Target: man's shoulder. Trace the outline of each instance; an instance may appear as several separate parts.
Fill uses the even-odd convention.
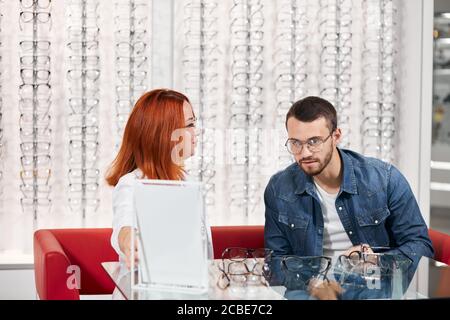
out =
[[[357,152],[351,150],[345,149],[340,149],[343,154],[351,161],[352,165],[356,168],[366,169],[369,170],[386,171],[390,170],[392,165],[380,159],[363,155]]]
[[[285,187],[289,185],[293,184],[293,179],[296,174],[298,174],[299,169],[296,161],[285,168],[281,170],[280,170],[271,177],[268,184],[269,185],[277,189],[281,186]]]

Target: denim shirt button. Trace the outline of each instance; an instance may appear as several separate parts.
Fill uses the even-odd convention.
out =
[[[350,236],[351,235],[354,233],[351,231],[348,232]]]
[[[375,220],[374,223],[377,224],[378,224],[378,220]]]
[[[341,211],[342,211],[342,207],[337,208]]]
[[[296,226],[293,224],[291,224],[291,228],[294,228]]]

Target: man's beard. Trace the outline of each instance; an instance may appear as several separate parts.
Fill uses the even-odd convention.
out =
[[[333,152],[333,148],[331,147],[329,152],[327,153],[323,162],[319,161],[321,160],[310,157],[308,158],[304,158],[298,161],[298,164],[301,170],[306,174],[312,177],[318,175],[324,170],[331,160]],[[318,161],[314,163],[319,165],[318,166],[318,167],[314,169],[306,169],[302,166],[302,162],[306,162],[308,161]]]

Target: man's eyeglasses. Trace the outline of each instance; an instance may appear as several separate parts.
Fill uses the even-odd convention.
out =
[[[289,153],[296,155],[301,153],[304,145],[306,145],[309,151],[315,153],[315,152],[319,152],[323,149],[323,144],[332,136],[333,132],[333,130],[326,138],[318,137],[314,137],[310,138],[304,142],[301,141],[297,139],[291,138],[287,139],[285,146],[286,146]]]

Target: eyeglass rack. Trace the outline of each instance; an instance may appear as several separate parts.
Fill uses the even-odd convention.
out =
[[[396,33],[397,9],[393,0],[384,0],[378,1],[367,0],[363,1],[364,23],[363,74],[362,98],[363,102],[363,120],[361,128],[363,143],[363,153],[367,155],[377,157],[387,162],[392,162],[394,158],[395,140],[395,114],[397,102],[396,97],[396,76],[394,70],[396,51]]]
[[[216,180],[215,161],[215,140],[216,116],[218,111],[217,104],[218,75],[217,66],[219,51],[217,47],[217,9],[218,3],[214,0],[192,0],[185,4],[184,8],[185,18],[183,22],[185,26],[183,55],[184,85],[198,120],[197,126],[198,134],[196,154],[190,161],[188,169],[189,174],[204,183],[204,193],[205,205],[210,208],[215,205]]]
[[[147,48],[149,45],[147,28],[145,24],[148,19],[148,7],[152,4],[137,0],[119,0],[115,2],[115,13],[116,69],[117,76],[116,87],[116,122],[118,134],[117,139],[116,148],[118,148],[122,137],[124,128],[129,115],[136,101],[147,89],[146,83],[148,77],[147,73],[148,65]]]
[[[307,15],[308,5],[305,1],[293,0],[286,0],[282,1],[277,1],[278,11],[276,28],[275,45],[277,49],[274,55],[274,62],[275,66],[274,71],[276,107],[276,128],[281,142],[287,140],[287,135],[284,123],[287,112],[294,102],[304,97],[307,91],[306,82],[308,75],[307,67],[308,37],[308,31],[307,29],[309,22]],[[283,168],[292,163],[292,157],[285,150],[284,145],[280,144],[278,155],[278,167]]]
[[[22,36],[29,39],[28,30],[24,29],[31,25],[32,29],[31,40],[22,40],[19,44],[21,51],[21,74],[22,82],[19,88],[19,102],[21,114],[19,123],[20,127],[21,148],[22,154],[21,159],[22,171],[20,172],[21,182],[20,188],[23,194],[20,200],[22,209],[26,213],[32,213],[34,225],[37,225],[39,214],[49,212],[51,205],[49,180],[51,175],[51,163],[50,149],[51,143],[50,113],[51,99],[50,70],[50,42],[41,35],[45,29],[51,29],[51,1],[45,2],[45,6],[36,0],[29,6],[21,1],[20,6],[19,22],[21,27]],[[40,65],[40,56],[47,57],[45,65]],[[24,13],[31,14],[32,19],[23,19]],[[31,60],[31,63],[25,63],[26,59]],[[39,18],[45,16],[45,20]]]
[[[328,0],[321,2],[320,13],[320,22],[319,31],[321,35],[321,61],[320,76],[321,74],[320,89],[321,95],[335,106],[337,110],[339,127],[344,131],[343,139],[340,143],[341,147],[348,148],[350,144],[351,130],[350,121],[352,97],[351,70],[352,64],[352,0]]]
[[[99,64],[100,60],[97,52],[99,29],[97,23],[97,10],[98,4],[97,0],[91,1],[84,0],[70,3],[68,12],[69,18],[68,37],[69,41],[67,45],[70,49],[69,68],[67,75],[69,83],[69,140],[68,199],[69,207],[73,213],[78,213],[84,221],[88,214],[96,211],[99,205],[98,192],[98,185],[99,171],[97,165],[98,139],[98,108],[99,100],[98,96],[100,71]]]
[[[263,92],[262,82],[263,78],[263,54],[264,50],[263,41],[264,32],[263,30],[264,22],[263,5],[261,1],[240,0],[235,2],[230,11],[230,39],[232,55],[231,70],[232,77],[231,86],[230,127],[232,131],[231,137],[232,143],[231,151],[232,159],[230,171],[230,181],[234,181],[229,187],[231,210],[248,219],[256,209],[258,194],[251,186],[257,186],[259,173],[258,161],[261,160],[261,150],[259,142],[262,134],[263,114],[263,102],[262,98]]]
[[[3,127],[2,123],[3,113],[3,101],[1,93],[2,86],[1,83],[1,72],[0,74],[0,159],[2,158],[3,152]],[[0,160],[0,196],[4,195],[3,194],[3,161]],[[0,13],[0,32],[1,30],[1,25],[3,18],[3,14]],[[0,50],[0,59],[0,63],[1,65],[2,57],[2,52]],[[1,50],[2,45],[1,36],[0,39],[0,49]],[[2,2],[0,2],[0,9],[2,5]]]

